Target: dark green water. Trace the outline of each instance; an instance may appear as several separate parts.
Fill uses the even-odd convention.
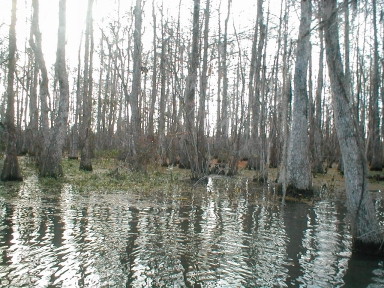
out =
[[[318,200],[311,205],[300,203],[288,203],[283,207],[269,187],[255,187],[242,179],[211,178],[206,186],[193,189],[185,184],[148,196],[133,193],[128,190],[114,193],[96,192],[78,192],[68,184],[49,189],[39,186],[38,180],[32,177],[18,187],[9,187],[10,193],[0,192],[0,251],[2,256],[0,267],[0,287],[384,287],[384,262],[373,259],[351,258],[351,240],[345,209],[342,202],[334,199]],[[380,212],[383,207],[380,194],[376,203]]]

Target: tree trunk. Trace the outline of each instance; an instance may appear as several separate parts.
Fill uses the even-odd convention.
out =
[[[166,60],[166,53],[168,45],[168,39],[165,39],[165,28],[166,24],[163,19],[163,12],[161,21],[162,23],[162,32],[161,41],[162,39],[161,48],[160,71],[160,83],[161,81],[159,108],[158,132],[159,148],[159,153],[161,165],[166,166],[167,164],[166,142],[165,127],[166,121],[165,117],[166,107],[166,90],[167,76],[166,69],[167,71]]]
[[[135,18],[134,41],[133,64],[133,77],[132,84],[131,103],[132,143],[131,152],[133,157],[132,159],[132,166],[135,170],[139,170],[143,168],[141,163],[139,163],[138,154],[139,147],[140,127],[139,95],[141,92],[141,76],[142,54],[141,32],[142,26],[142,15],[141,0],[136,0],[136,5],[134,9]]]
[[[40,98],[41,108],[40,116],[41,122],[41,129],[40,133],[42,137],[41,143],[39,143],[42,147],[46,147],[48,145],[49,137],[49,112],[48,99],[50,98],[49,91],[49,85],[48,74],[42,49],[42,40],[41,33],[39,27],[39,0],[32,0],[33,13],[31,25],[31,37],[29,42],[32,49],[34,53],[37,65],[41,73],[41,77],[39,97]]]
[[[39,167],[41,177],[52,177],[56,178],[64,175],[63,172],[61,163],[62,157],[62,152],[65,140],[67,125],[69,106],[69,89],[68,76],[66,68],[66,57],[65,53],[66,39],[66,0],[59,0],[59,20],[58,37],[56,57],[55,73],[59,84],[59,101],[58,114],[54,122],[54,126],[50,134],[49,140],[42,151],[42,155]]]
[[[227,16],[225,20],[224,27],[223,43],[222,52],[222,63],[223,81],[223,85],[221,107],[221,129],[222,143],[226,143],[229,135],[229,120],[230,118],[228,114],[229,107],[228,90],[228,66],[227,62],[228,46],[228,25],[232,0],[228,0],[227,12]],[[227,145],[224,145],[225,149],[227,149]]]
[[[367,165],[357,123],[353,117],[354,114],[347,88],[341,57],[339,41],[339,35],[337,19],[337,0],[323,0],[324,33],[326,52],[326,57],[327,61],[332,93],[332,99],[336,128],[344,165],[344,173],[346,186],[347,200],[347,206],[350,217],[354,252],[359,252],[367,254],[372,253],[383,253],[383,237],[377,218],[373,201],[367,189]]]
[[[324,84],[323,85],[324,63],[324,44],[323,27],[320,25],[319,32],[320,49],[319,58],[317,84],[315,94],[315,104],[313,132],[314,133],[313,138],[313,173],[325,173],[323,164],[324,160],[323,158],[322,139],[322,132],[321,128],[322,120],[322,92]],[[319,23],[321,20],[319,18]]]
[[[194,0],[193,21],[192,50],[189,62],[188,75],[186,79],[185,95],[184,99],[185,103],[184,106],[187,136],[185,146],[186,148],[191,170],[191,179],[198,179],[204,176],[202,171],[198,168],[200,167],[198,160],[197,143],[197,137],[195,121],[195,93],[197,81],[197,71],[199,64],[199,20],[200,0]]]
[[[79,131],[79,123],[82,123],[82,118],[80,114],[81,104],[81,56],[82,36],[81,38],[78,53],[78,65],[77,69],[76,90],[76,101],[74,105],[75,106],[74,111],[74,124],[72,128],[71,127],[70,144],[70,149],[68,157],[70,159],[78,159],[79,139],[80,138]],[[103,69],[100,70],[103,71]]]
[[[380,121],[379,98],[379,66],[378,43],[377,31],[376,12],[376,0],[372,0],[373,16],[373,35],[374,40],[373,55],[374,53],[373,62],[373,67],[371,75],[371,98],[370,105],[369,130],[368,135],[370,135],[370,144],[371,154],[371,159],[368,159],[370,163],[370,170],[375,171],[382,171],[382,149],[380,135]]]
[[[20,172],[17,155],[16,146],[16,132],[14,120],[14,99],[15,95],[14,88],[14,78],[16,66],[16,19],[16,12],[17,0],[12,0],[12,8],[11,23],[9,33],[9,44],[8,67],[7,99],[7,108],[5,120],[6,134],[7,138],[6,151],[6,155],[1,175],[1,181],[21,181],[22,177]]]
[[[205,130],[206,100],[208,81],[208,74],[207,76],[208,68],[208,35],[209,31],[210,9],[210,0],[206,0],[206,6],[204,14],[205,15],[204,32],[204,43],[202,65],[201,77],[200,86],[200,92],[198,112],[198,126],[197,141],[198,161],[202,174],[206,174],[208,171],[208,160],[206,143]]]
[[[155,108],[157,93],[157,39],[156,24],[157,26],[155,7],[155,1],[153,0],[152,2],[152,6],[153,28],[153,61],[152,76],[152,80],[151,99],[149,112],[148,129],[148,135],[153,138],[150,140],[153,140],[154,134],[154,118]]]
[[[83,103],[83,109],[82,130],[81,128],[82,134],[81,149],[80,170],[91,171],[93,170],[92,166],[91,153],[91,144],[92,132],[91,128],[92,116],[92,104],[93,82],[93,50],[94,46],[93,33],[93,21],[92,17],[93,5],[93,0],[88,0],[87,17],[86,21],[85,44],[84,72]]]
[[[296,61],[294,79],[294,99],[292,117],[292,130],[290,135],[287,159],[287,194],[310,194],[312,181],[309,151],[308,124],[308,105],[307,82],[307,74],[310,52],[310,37],[311,11],[311,0],[301,0],[301,16],[296,54]]]

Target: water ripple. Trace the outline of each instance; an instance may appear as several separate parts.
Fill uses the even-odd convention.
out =
[[[239,180],[233,181],[226,178],[210,179],[206,191],[185,191],[150,198],[124,191],[113,193],[80,193],[68,185],[59,185],[55,191],[47,191],[39,187],[36,179],[30,180],[21,188],[17,197],[5,199],[0,198],[0,250],[2,257],[0,268],[0,287],[199,287],[339,287],[351,283],[354,269],[361,269],[360,262],[351,258],[351,240],[345,215],[345,209],[340,203],[324,200],[317,202],[314,206],[298,203],[289,203],[282,207],[268,188],[254,187],[249,183]],[[384,271],[382,262],[365,262],[365,278],[361,276],[363,286],[376,287],[383,285]],[[377,200],[376,205],[382,207],[381,200]]]

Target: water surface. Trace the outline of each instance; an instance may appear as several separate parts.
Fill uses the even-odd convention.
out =
[[[127,187],[126,191],[108,192],[81,192],[66,184],[59,184],[52,188],[42,187],[36,178],[32,177],[17,187],[10,187],[6,193],[0,192],[0,250],[2,257],[0,267],[0,287],[242,287],[384,287],[384,262],[373,259],[353,258],[351,254],[351,239],[345,208],[342,201],[326,197],[311,204],[299,203],[281,204],[271,188],[258,186],[243,179],[211,178],[206,186],[192,187],[188,184],[174,185],[150,195],[134,193]],[[376,204],[382,212],[382,202],[380,194]]]

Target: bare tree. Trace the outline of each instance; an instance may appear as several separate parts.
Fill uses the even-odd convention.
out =
[[[142,55],[142,43],[141,39],[142,19],[142,0],[136,0],[136,5],[134,9],[135,19],[134,39],[133,66],[133,74],[131,99],[132,135],[132,148],[133,161],[136,163],[131,163],[134,168],[137,169],[141,168],[137,158],[139,146],[139,140],[141,133],[140,119],[139,102],[139,95],[141,92],[141,77]]]
[[[382,169],[383,156],[382,152],[382,148],[380,136],[380,121],[379,98],[379,64],[377,26],[376,13],[376,0],[372,0],[373,16],[373,39],[374,43],[373,48],[373,66],[371,74],[371,94],[369,115],[368,148],[369,149],[368,158],[370,165],[370,170],[377,171],[381,171]]]
[[[337,0],[323,0],[323,7],[325,48],[332,93],[332,99],[336,128],[344,165],[344,170],[347,198],[347,206],[350,216],[354,251],[358,251],[364,253],[379,253],[383,252],[383,235],[380,229],[372,199],[367,189],[367,162],[365,156],[358,125],[354,117],[353,108],[351,104],[351,98],[348,91],[341,58],[339,39],[339,31],[337,19]]]
[[[5,119],[5,123],[7,139],[6,152],[6,156],[3,167],[1,175],[1,181],[21,181],[22,179],[18,162],[16,147],[16,132],[14,120],[15,113],[14,110],[14,97],[15,99],[14,83],[16,64],[16,14],[17,0],[12,0],[12,6],[11,23],[9,31],[9,45],[8,68],[7,97],[7,109]]]
[[[93,21],[92,16],[93,12],[93,0],[88,0],[88,5],[86,21],[85,42],[84,72],[83,95],[83,113],[81,129],[82,133],[81,142],[81,151],[80,168],[81,170],[92,171],[91,150],[91,142],[92,132],[91,128],[92,116],[92,104],[93,82],[93,52],[94,48],[93,31]]]
[[[311,190],[312,178],[309,153],[308,122],[308,105],[307,82],[307,74],[310,52],[310,30],[312,5],[310,0],[301,0],[301,16],[296,54],[296,61],[294,79],[294,99],[292,117],[292,128],[289,141],[287,160],[287,194],[296,192],[307,193]]]
[[[186,83],[184,101],[184,106],[187,136],[185,145],[189,160],[191,171],[191,179],[198,179],[204,176],[204,171],[201,170],[198,156],[197,145],[197,137],[195,121],[195,93],[197,82],[197,71],[199,64],[199,26],[200,0],[194,0],[193,20],[192,41],[192,49],[189,61],[188,75],[186,79]]]
[[[54,126],[50,132],[49,139],[45,145],[39,165],[40,175],[43,177],[52,177],[56,178],[63,175],[63,171],[61,163],[62,157],[62,152],[65,140],[67,125],[69,106],[69,89],[68,76],[66,68],[66,48],[65,50],[66,42],[66,0],[59,0],[59,19],[58,38],[56,56],[55,72],[59,86],[59,101],[58,114],[54,122]]]

